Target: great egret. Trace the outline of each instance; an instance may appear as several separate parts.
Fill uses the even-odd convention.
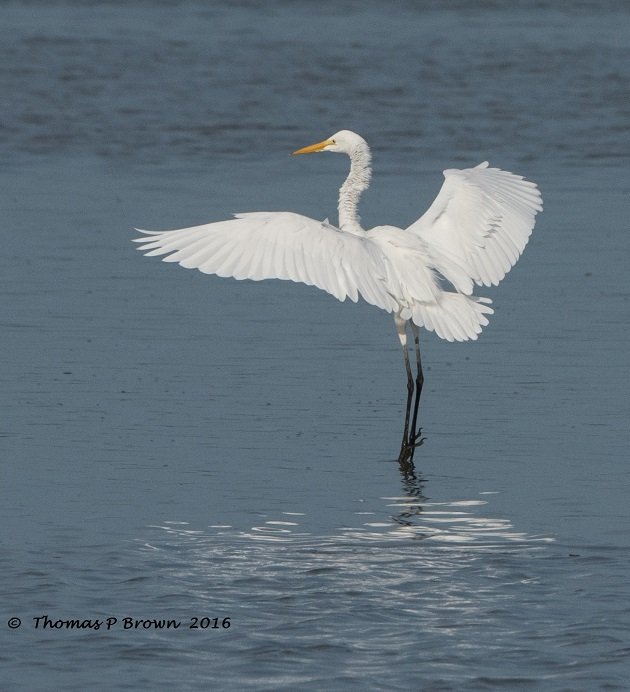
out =
[[[408,390],[401,459],[412,460],[415,447],[423,441],[416,429],[419,401],[423,382],[418,327],[423,327],[449,341],[475,340],[493,312],[489,299],[472,296],[473,285],[496,285],[517,261],[529,238],[543,201],[536,185],[522,177],[481,163],[473,168],[444,170],[445,180],[438,195],[425,214],[405,229],[383,225],[364,231],[356,208],[362,192],[368,188],[371,175],[371,152],[365,140],[355,133],[344,129],[325,140],[292,152],[300,154],[328,151],[350,156],[350,173],[339,190],[339,226],[291,212],[259,212],[236,214],[234,219],[171,231],[140,231],[146,235],[135,240],[148,256],[165,255],[162,260],[218,276],[257,280],[276,278],[317,286],[342,301],[348,298],[356,302],[360,295],[369,303],[394,314],[396,329],[402,347]],[[417,366],[415,385],[409,360],[407,326],[413,334]],[[414,389],[416,394],[411,428],[410,415]]]

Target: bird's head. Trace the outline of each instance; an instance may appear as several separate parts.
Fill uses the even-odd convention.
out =
[[[348,130],[341,130],[331,136],[327,139],[294,151],[293,155],[313,153],[327,151],[351,155],[358,149],[363,149],[367,148],[367,143],[360,135]]]

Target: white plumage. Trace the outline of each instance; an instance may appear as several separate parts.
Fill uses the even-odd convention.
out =
[[[343,130],[324,142],[305,148],[314,151],[341,151],[351,156],[352,170],[339,194],[340,227],[291,212],[257,212],[237,215],[231,220],[172,231],[141,231],[146,235],[135,240],[148,256],[165,255],[164,261],[224,277],[258,280],[276,278],[313,285],[340,299],[358,301],[359,294],[369,303],[423,327],[450,341],[476,339],[491,313],[490,300],[471,297],[473,282],[486,286],[498,284],[520,256],[531,234],[536,213],[542,209],[541,197],[536,185],[514,174],[482,164],[472,169],[444,171],[445,181],[435,201],[421,218],[404,230],[385,225],[365,231],[360,227],[356,207],[360,193],[368,187],[370,176],[370,153],[364,140],[357,135]],[[439,277],[444,277],[456,288],[454,293],[444,289]]]
[[[164,261],[224,277],[258,280],[276,278],[313,285],[344,301],[347,297],[356,302],[361,295],[368,303],[394,314],[409,376],[405,325],[413,327],[418,348],[417,327],[423,327],[449,341],[475,340],[493,312],[490,300],[472,296],[473,285],[497,285],[521,255],[534,226],[536,213],[542,210],[542,200],[537,186],[517,175],[483,164],[468,169],[444,171],[445,180],[439,193],[427,212],[405,230],[391,226],[380,226],[366,231],[361,227],[357,209],[360,194],[370,185],[371,153],[365,140],[351,131],[341,131],[326,140],[294,152],[300,154],[327,151],[345,153],[350,157],[351,170],[339,193],[339,227],[291,212],[256,212],[236,215],[234,219],[173,231],[142,231],[143,236],[134,240],[148,256],[162,255]],[[421,378],[420,354],[417,347],[418,371]]]
[[[423,240],[432,248],[442,250],[463,268],[476,284],[489,286],[498,284],[519,258],[533,230],[536,213],[542,210],[542,199],[537,186],[517,175],[495,168],[488,168],[488,161],[473,168],[462,170],[451,169],[444,171],[445,181],[437,197],[425,214],[407,229]],[[437,270],[443,271],[438,262]]]

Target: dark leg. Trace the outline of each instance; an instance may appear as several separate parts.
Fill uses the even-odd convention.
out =
[[[421,361],[421,357],[419,339],[419,328],[412,322],[410,322],[413,330],[417,369],[414,408],[411,426],[411,434],[409,440],[411,445],[418,446],[422,444],[423,440],[421,436],[421,428],[417,428],[417,420],[421,395],[424,379]]]
[[[407,375],[407,395],[405,419],[404,429],[399,460],[410,461],[413,456],[413,447],[410,447],[409,426],[411,406],[414,390],[414,382],[410,364],[407,344],[406,321],[396,315],[395,320],[397,332],[402,348],[405,367]]]

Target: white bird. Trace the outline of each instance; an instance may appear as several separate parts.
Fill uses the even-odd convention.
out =
[[[368,188],[371,176],[371,152],[365,140],[354,132],[343,130],[322,141],[292,153],[340,152],[350,156],[350,173],[339,190],[339,226],[291,212],[259,212],[236,214],[234,219],[171,231],[140,231],[146,235],[135,240],[148,256],[165,255],[162,260],[218,276],[257,280],[276,278],[317,286],[342,301],[349,297],[355,303],[361,295],[367,302],[393,314],[404,357],[408,386],[407,404],[401,459],[412,460],[414,448],[423,441],[415,427],[423,379],[417,328],[422,327],[449,341],[475,340],[493,312],[489,299],[472,296],[473,285],[497,285],[520,257],[534,226],[536,213],[542,210],[542,198],[536,185],[522,177],[482,163],[473,168],[444,170],[445,180],[438,195],[425,214],[405,229],[383,225],[365,231],[361,226],[357,208],[361,193]],[[409,432],[410,407],[414,389],[407,344],[407,324],[411,329],[415,340],[417,367],[413,421]]]

